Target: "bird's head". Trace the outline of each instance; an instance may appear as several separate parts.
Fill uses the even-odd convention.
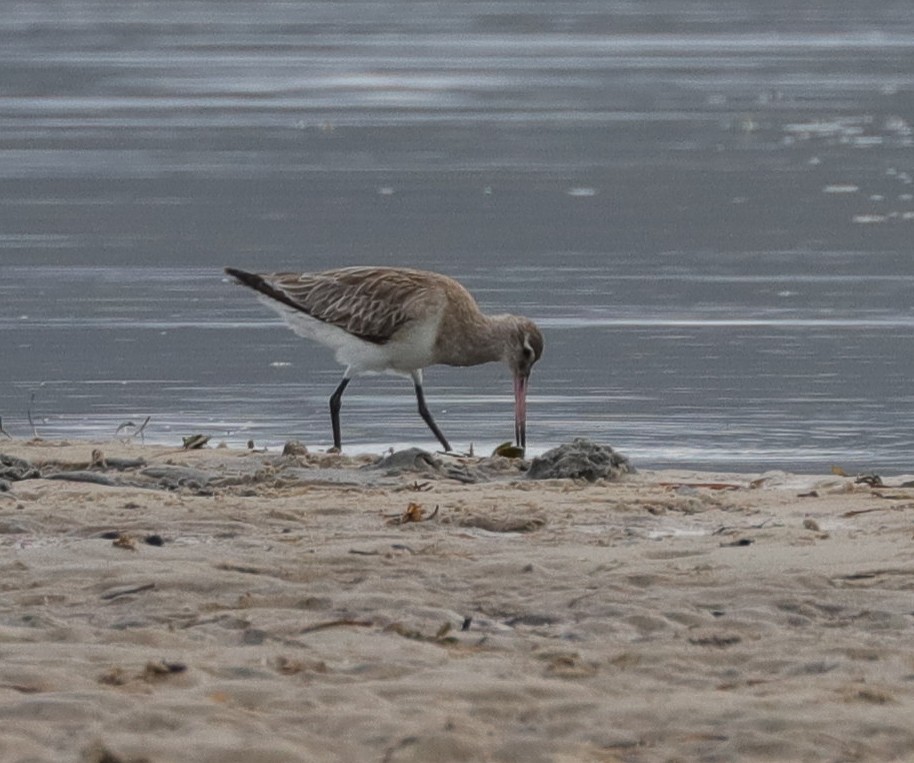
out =
[[[531,320],[524,318],[517,318],[513,321],[514,325],[506,345],[504,357],[515,377],[521,376],[528,377],[533,366],[542,356],[544,345],[544,339],[539,329]]]
[[[516,444],[523,449],[526,444],[526,394],[528,382],[532,367],[542,355],[544,344],[542,333],[532,321],[526,318],[512,317],[510,331],[505,345],[504,358],[511,369],[514,377],[515,417],[515,432]]]

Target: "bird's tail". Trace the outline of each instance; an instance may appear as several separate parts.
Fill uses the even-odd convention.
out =
[[[256,273],[252,273],[234,268],[226,267],[224,272],[234,278],[240,283],[253,289],[297,311],[309,314],[301,304],[293,299],[283,290],[274,285],[268,278]]]
[[[225,267],[225,273],[235,278],[238,282],[242,284],[261,291],[265,283],[263,277],[257,274],[251,273],[231,267]]]

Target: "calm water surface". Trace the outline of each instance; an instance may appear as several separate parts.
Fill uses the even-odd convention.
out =
[[[197,431],[231,442],[330,444],[327,400],[342,373],[326,349],[301,341],[220,270],[226,264],[255,269],[315,269],[362,262],[437,269],[462,279],[486,309],[526,313],[543,325],[548,347],[532,378],[528,436],[537,451],[582,434],[616,446],[641,466],[813,470],[839,464],[849,470],[912,471],[914,337],[914,148],[914,20],[906,4],[736,3],[710,14],[706,2],[646,2],[326,3],[66,3],[53,12],[41,4],[12,3],[0,21],[0,415],[9,433],[29,437],[33,426],[42,437],[111,437],[119,424],[151,416],[147,438],[170,443]],[[428,400],[441,427],[457,447],[488,448],[512,435],[511,383],[506,370],[493,365],[472,369],[431,368],[426,373]],[[343,401],[344,438],[356,449],[433,443],[405,380],[378,376],[355,381]]]

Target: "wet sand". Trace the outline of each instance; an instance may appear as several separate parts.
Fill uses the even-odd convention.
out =
[[[25,459],[43,476],[9,482],[0,496],[0,759],[14,761],[424,761],[903,760],[914,754],[914,660],[911,653],[914,491],[898,476],[875,488],[841,476],[643,472],[615,481],[527,480],[517,462],[448,458],[441,469],[371,469],[372,457],[263,453],[213,448],[196,451],[115,443],[2,441],[0,454]],[[110,484],[52,478],[60,470],[76,470]]]

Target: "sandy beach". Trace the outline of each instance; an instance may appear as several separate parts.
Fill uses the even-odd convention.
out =
[[[875,487],[842,475],[639,472],[615,481],[528,480],[520,461],[431,456],[415,468],[373,468],[374,458],[207,448],[195,450],[118,443],[0,441],[8,481],[0,495],[0,759],[7,761],[177,762],[408,761],[540,761],[909,760],[914,754],[914,622],[913,489],[897,476]]]

